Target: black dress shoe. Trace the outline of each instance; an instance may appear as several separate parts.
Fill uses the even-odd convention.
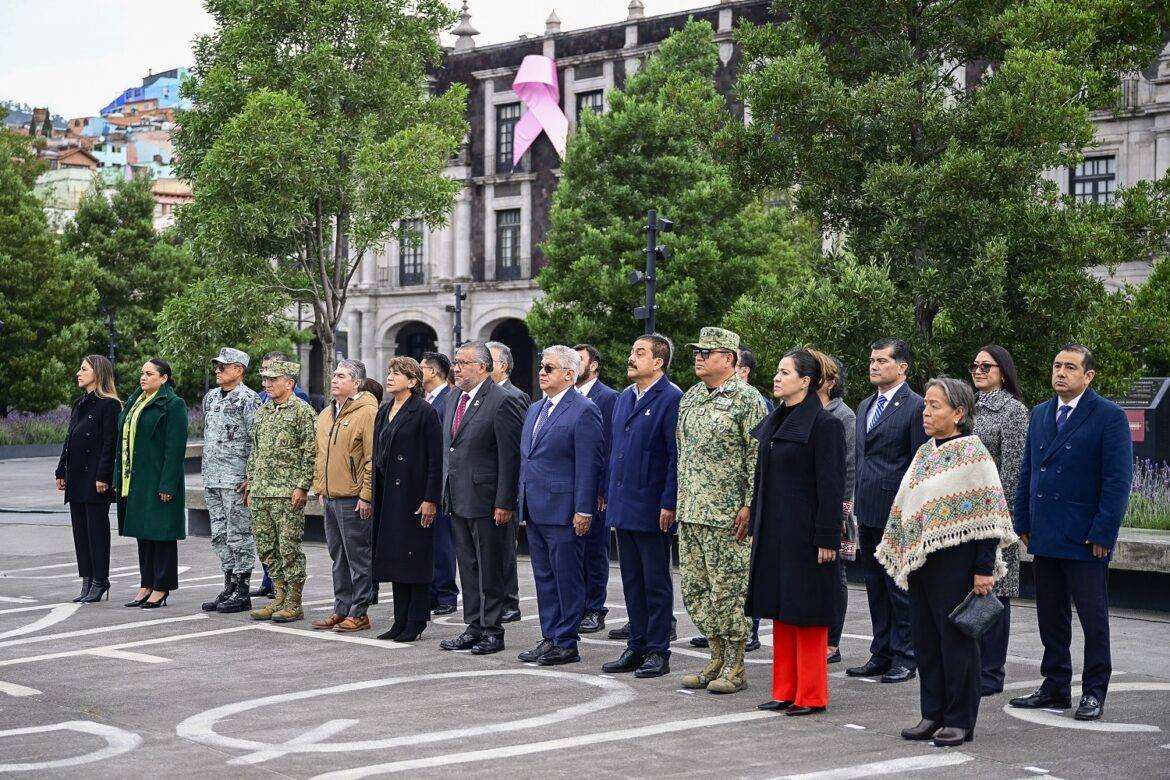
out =
[[[1002,692],[1002,688],[998,689],[982,689],[980,695],[980,696],[984,698],[992,696],[997,695]]]
[[[605,626],[604,616],[600,612],[590,611],[585,614],[579,625],[579,632],[583,634],[594,633],[601,631]]]
[[[252,598],[266,597],[270,599],[275,597],[274,587],[267,587],[261,586],[250,591],[249,596]]]
[[[756,708],[759,710],[770,711],[783,711],[795,703],[791,700],[770,700],[758,704]]]
[[[1100,719],[1103,713],[1103,705],[1095,696],[1089,695],[1085,695],[1081,699],[1078,707],[1074,715],[1074,719],[1082,721],[1096,720]]]
[[[1011,706],[1019,708],[1038,709],[1044,708],[1057,709],[1068,709],[1071,705],[1070,698],[1063,698],[1050,694],[1039,689],[1026,696],[1013,698],[1008,702]]]
[[[540,643],[532,648],[518,654],[518,659],[524,662],[529,663],[537,662],[542,656],[553,648],[552,642],[543,638]]]
[[[904,667],[896,666],[890,668],[886,673],[881,676],[880,682],[885,683],[899,683],[911,680],[916,677],[916,670]]]
[[[505,609],[501,614],[501,623],[508,623],[520,621],[522,616],[519,609]]]
[[[481,638],[479,642],[471,648],[471,654],[482,655],[493,654],[502,651],[505,647],[502,636],[490,636],[486,635]]]
[[[564,648],[552,647],[549,651],[541,655],[537,663],[544,666],[561,665],[580,661],[580,657],[576,648]]]
[[[793,704],[784,710],[785,715],[790,716],[805,716],[825,711],[826,707],[811,707]]]
[[[633,672],[639,668],[646,659],[647,654],[642,652],[637,652],[627,648],[616,661],[606,662],[602,667],[602,671],[606,673],[626,673]]]
[[[470,649],[481,640],[481,636],[467,631],[456,637],[443,640],[440,643],[440,648],[449,651],[466,650]]]
[[[456,604],[450,604],[448,605],[437,605],[432,611],[432,615],[438,616],[452,614],[456,611]]]
[[[607,635],[609,639],[618,640],[628,640],[630,637],[630,627],[628,622],[619,628],[613,629],[610,630]]]
[[[643,679],[664,676],[670,672],[668,657],[662,653],[656,652],[651,652],[646,657],[643,663],[634,671],[635,677]]]
[[[883,675],[890,670],[890,663],[881,661],[871,658],[867,663],[859,667],[851,667],[846,669],[846,675],[852,677],[875,677]]]
[[[760,649],[761,645],[758,635],[752,635],[745,645],[745,652],[751,652]]]
[[[838,663],[842,661],[842,659],[839,648],[830,653],[827,656],[827,663],[829,664]]]
[[[906,740],[919,741],[929,740],[933,737],[935,732],[941,728],[941,723],[931,720],[923,719],[915,726],[901,730],[901,737]]]
[[[708,648],[709,644],[708,639],[704,636],[695,636],[697,637],[692,637],[689,641],[692,646],[699,648]]]
[[[933,745],[940,747],[956,747],[973,740],[974,736],[974,729],[965,729],[953,727],[944,727],[936,731],[933,737]]]

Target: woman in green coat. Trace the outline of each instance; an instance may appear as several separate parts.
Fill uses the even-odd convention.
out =
[[[126,607],[156,608],[165,604],[170,591],[177,588],[177,541],[185,538],[184,498],[184,462],[188,428],[187,408],[175,392],[171,367],[165,360],[153,358],[142,365],[139,390],[130,395],[119,417],[114,470],[119,535],[138,539],[140,589]]]

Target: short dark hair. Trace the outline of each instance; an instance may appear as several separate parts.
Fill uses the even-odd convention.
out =
[[[589,358],[588,362],[596,362],[598,366],[598,371],[600,372],[602,361],[602,357],[600,351],[593,345],[585,343],[574,345],[573,349],[577,351],[584,351],[588,354]],[[588,366],[582,366],[583,371]]]
[[[1091,350],[1087,347],[1078,343],[1071,343],[1062,345],[1058,353],[1067,351],[1082,355],[1082,366],[1085,372],[1096,371],[1096,363],[1095,358]]]
[[[909,367],[911,363],[912,355],[910,346],[903,340],[895,338],[883,338],[876,341],[871,344],[871,350],[891,350],[891,355],[895,362],[904,362]]]
[[[845,365],[841,359],[835,356],[830,356],[837,368],[838,376],[829,394],[830,400],[835,399],[844,398],[845,394],[846,380],[846,369]]]
[[[450,372],[451,362],[447,356],[438,352],[424,352],[420,362],[428,365],[439,374],[442,379],[446,380]]]
[[[169,362],[161,358],[154,357],[146,361],[156,367],[160,374],[167,377],[166,385],[172,388],[176,388],[176,383],[173,377],[173,372]]]
[[[815,393],[822,383],[822,375],[821,364],[809,350],[802,348],[787,351],[782,358],[790,358],[793,362],[798,376],[810,378],[808,392]]]
[[[656,332],[640,336],[636,341],[646,340],[650,343],[652,356],[663,361],[662,370],[665,372],[669,367],[672,361],[674,349],[673,342],[665,335]]]
[[[740,349],[738,354],[739,360],[739,366],[748,368],[749,377],[757,367],[756,359],[753,352],[748,349]]]
[[[367,392],[374,396],[380,406],[384,396],[384,389],[381,383],[368,376],[362,383],[360,388],[362,392]]]
[[[1017,373],[1013,358],[1007,349],[997,344],[987,344],[980,348],[979,352],[987,352],[997,364],[1003,377],[1003,389],[1018,400],[1024,401],[1019,385]]]

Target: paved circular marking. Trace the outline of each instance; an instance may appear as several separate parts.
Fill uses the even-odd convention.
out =
[[[1078,721],[1072,718],[1044,710],[1036,710],[1016,708],[1008,704],[1003,707],[1004,712],[1018,719],[1042,725],[1070,729],[1104,732],[1123,733],[1149,733],[1162,731],[1158,726],[1147,724],[1094,721]],[[1124,691],[1134,692],[1151,691],[1170,691],[1170,683],[1144,682],[1113,683],[1109,688],[1109,694]]]
[[[620,681],[584,674],[536,669],[517,669],[435,673],[370,680],[302,691],[271,695],[214,708],[186,719],[176,727],[178,737],[216,747],[245,751],[249,754],[235,759],[230,763],[257,763],[291,753],[330,753],[385,749],[536,728],[576,718],[631,701],[634,697],[633,689]],[[493,676],[528,676],[562,680],[599,688],[604,692],[598,698],[542,714],[510,721],[439,731],[426,732],[382,739],[323,743],[319,741],[357,723],[352,720],[329,721],[285,743],[269,743],[223,735],[214,730],[219,721],[255,709],[320,697],[407,683],[440,680],[470,679]]]
[[[98,736],[106,740],[106,746],[90,753],[55,760],[19,763],[0,763],[0,772],[37,771],[74,766],[115,757],[128,752],[139,746],[143,741],[140,735],[116,727],[89,721],[68,721],[62,723],[5,730],[0,731],[0,740],[4,737],[60,731],[70,731]],[[67,740],[59,740],[59,744],[69,744]]]
[[[8,638],[37,632],[47,627],[61,622],[67,619],[83,607],[81,603],[69,603],[55,606],[45,615],[31,623],[0,633],[0,639]]]

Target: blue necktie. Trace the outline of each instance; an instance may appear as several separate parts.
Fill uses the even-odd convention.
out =
[[[1059,407],[1056,419],[1056,426],[1059,434],[1066,422],[1068,417],[1072,410],[1072,407],[1068,405],[1063,405]]]
[[[534,424],[532,438],[534,442],[540,428],[544,422],[546,422],[551,412],[553,406],[550,400],[546,398],[544,402],[544,408]]]
[[[887,402],[885,395],[880,395],[877,400],[875,412],[867,429],[867,432],[873,428],[878,422],[882,416]]]

